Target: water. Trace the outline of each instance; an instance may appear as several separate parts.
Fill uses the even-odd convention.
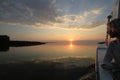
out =
[[[5,52],[1,51],[0,54],[0,64],[7,63],[12,63],[16,62],[29,61],[39,60],[52,59],[60,58],[69,57],[75,57],[79,58],[77,57],[84,58],[91,58],[95,59],[96,48],[96,44],[94,41],[94,44],[85,42],[56,42],[52,43],[48,43],[43,45],[34,46],[20,47],[9,47],[9,50]]]
[[[93,44],[92,42],[87,42],[84,41],[80,42],[55,42],[49,43],[42,45],[35,46],[19,47],[10,47],[2,48],[5,50],[0,49],[0,80],[79,80],[84,76],[88,75],[94,72],[94,67],[96,48],[96,44],[93,40]],[[7,50],[9,51],[6,51]]]

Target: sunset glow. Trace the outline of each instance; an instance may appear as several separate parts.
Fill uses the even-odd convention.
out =
[[[70,42],[72,42],[76,40],[102,40],[105,38],[106,24],[106,20],[107,20],[106,16],[108,16],[111,12],[110,8],[111,10],[112,8],[114,3],[113,0],[108,1],[102,0],[95,0],[94,4],[93,4],[92,0],[21,0],[2,0],[0,6],[1,13],[0,14],[1,18],[0,19],[0,34],[3,35],[9,35],[12,40],[22,40],[41,41],[60,41],[67,40]],[[86,5],[82,5],[85,3],[86,3]],[[97,5],[93,5],[95,4],[97,4]]]
[[[74,39],[70,38],[70,42],[74,41],[72,40]]]
[[[94,72],[94,66],[96,58],[97,48],[101,47],[101,48],[105,46],[104,45],[103,43],[102,47],[97,44],[102,41],[105,41],[107,32],[107,25],[108,21],[107,16],[112,15],[111,12],[116,11],[118,7],[116,7],[117,6],[115,2],[114,1],[116,0],[0,0],[0,66],[0,75],[2,78],[2,80],[8,80],[10,79],[15,80],[19,78],[26,80],[35,79],[33,78],[40,80],[58,80],[56,79],[63,80],[73,80],[80,79],[78,80],[84,79],[88,80],[89,78],[93,80],[95,79],[95,76],[90,72]],[[112,16],[117,18],[116,14]],[[115,9],[114,11],[114,6],[115,4]],[[87,70],[90,68],[89,72]]]

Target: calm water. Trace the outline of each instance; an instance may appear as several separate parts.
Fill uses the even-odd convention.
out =
[[[43,60],[48,59],[62,58],[65,57],[76,57],[85,58],[83,57],[91,58],[95,59],[96,48],[96,44],[95,42],[91,43],[83,42],[57,42],[53,43],[49,43],[42,45],[37,46],[17,47],[11,47],[10,46],[9,51],[4,51],[6,52],[0,51],[0,64],[5,63],[11,63],[25,61],[31,61],[43,59]]]

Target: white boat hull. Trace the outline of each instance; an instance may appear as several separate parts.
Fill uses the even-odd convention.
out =
[[[101,64],[103,64],[103,60],[107,49],[105,45],[106,44],[99,44],[99,45],[96,52],[96,68],[97,76],[97,80],[113,80],[112,75],[111,73],[105,70],[101,67]]]

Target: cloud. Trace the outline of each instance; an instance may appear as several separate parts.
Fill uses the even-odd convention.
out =
[[[102,9],[101,8],[99,9],[95,9],[83,12],[82,14],[76,14],[70,15],[66,15],[58,17],[57,17],[56,21],[57,20],[62,23],[58,23],[54,25],[56,26],[60,26],[58,27],[73,29],[73,28],[76,29],[89,29],[97,27],[101,25],[105,24],[105,22],[98,19],[97,21],[97,19],[102,13]]]
[[[92,10],[91,12],[97,15],[98,13],[98,15],[102,13],[101,12],[103,8],[99,8],[101,9]]]
[[[103,8],[89,10],[82,12],[84,13],[74,14],[75,13],[68,14],[64,14],[64,10],[60,9],[62,8],[57,7],[57,0],[0,0],[0,23],[15,24],[17,25],[18,24],[31,26],[38,27],[56,27],[72,29],[74,28],[78,29],[85,28],[93,28],[103,24],[103,23],[105,23],[98,20],[97,22],[97,18],[102,14]],[[68,11],[69,13],[69,10]]]
[[[2,0],[0,4],[0,22],[13,23],[19,23],[23,24],[32,25],[36,23],[37,22],[46,24],[48,22],[56,22],[55,17],[56,19],[57,15],[54,7],[55,1],[56,0]]]

